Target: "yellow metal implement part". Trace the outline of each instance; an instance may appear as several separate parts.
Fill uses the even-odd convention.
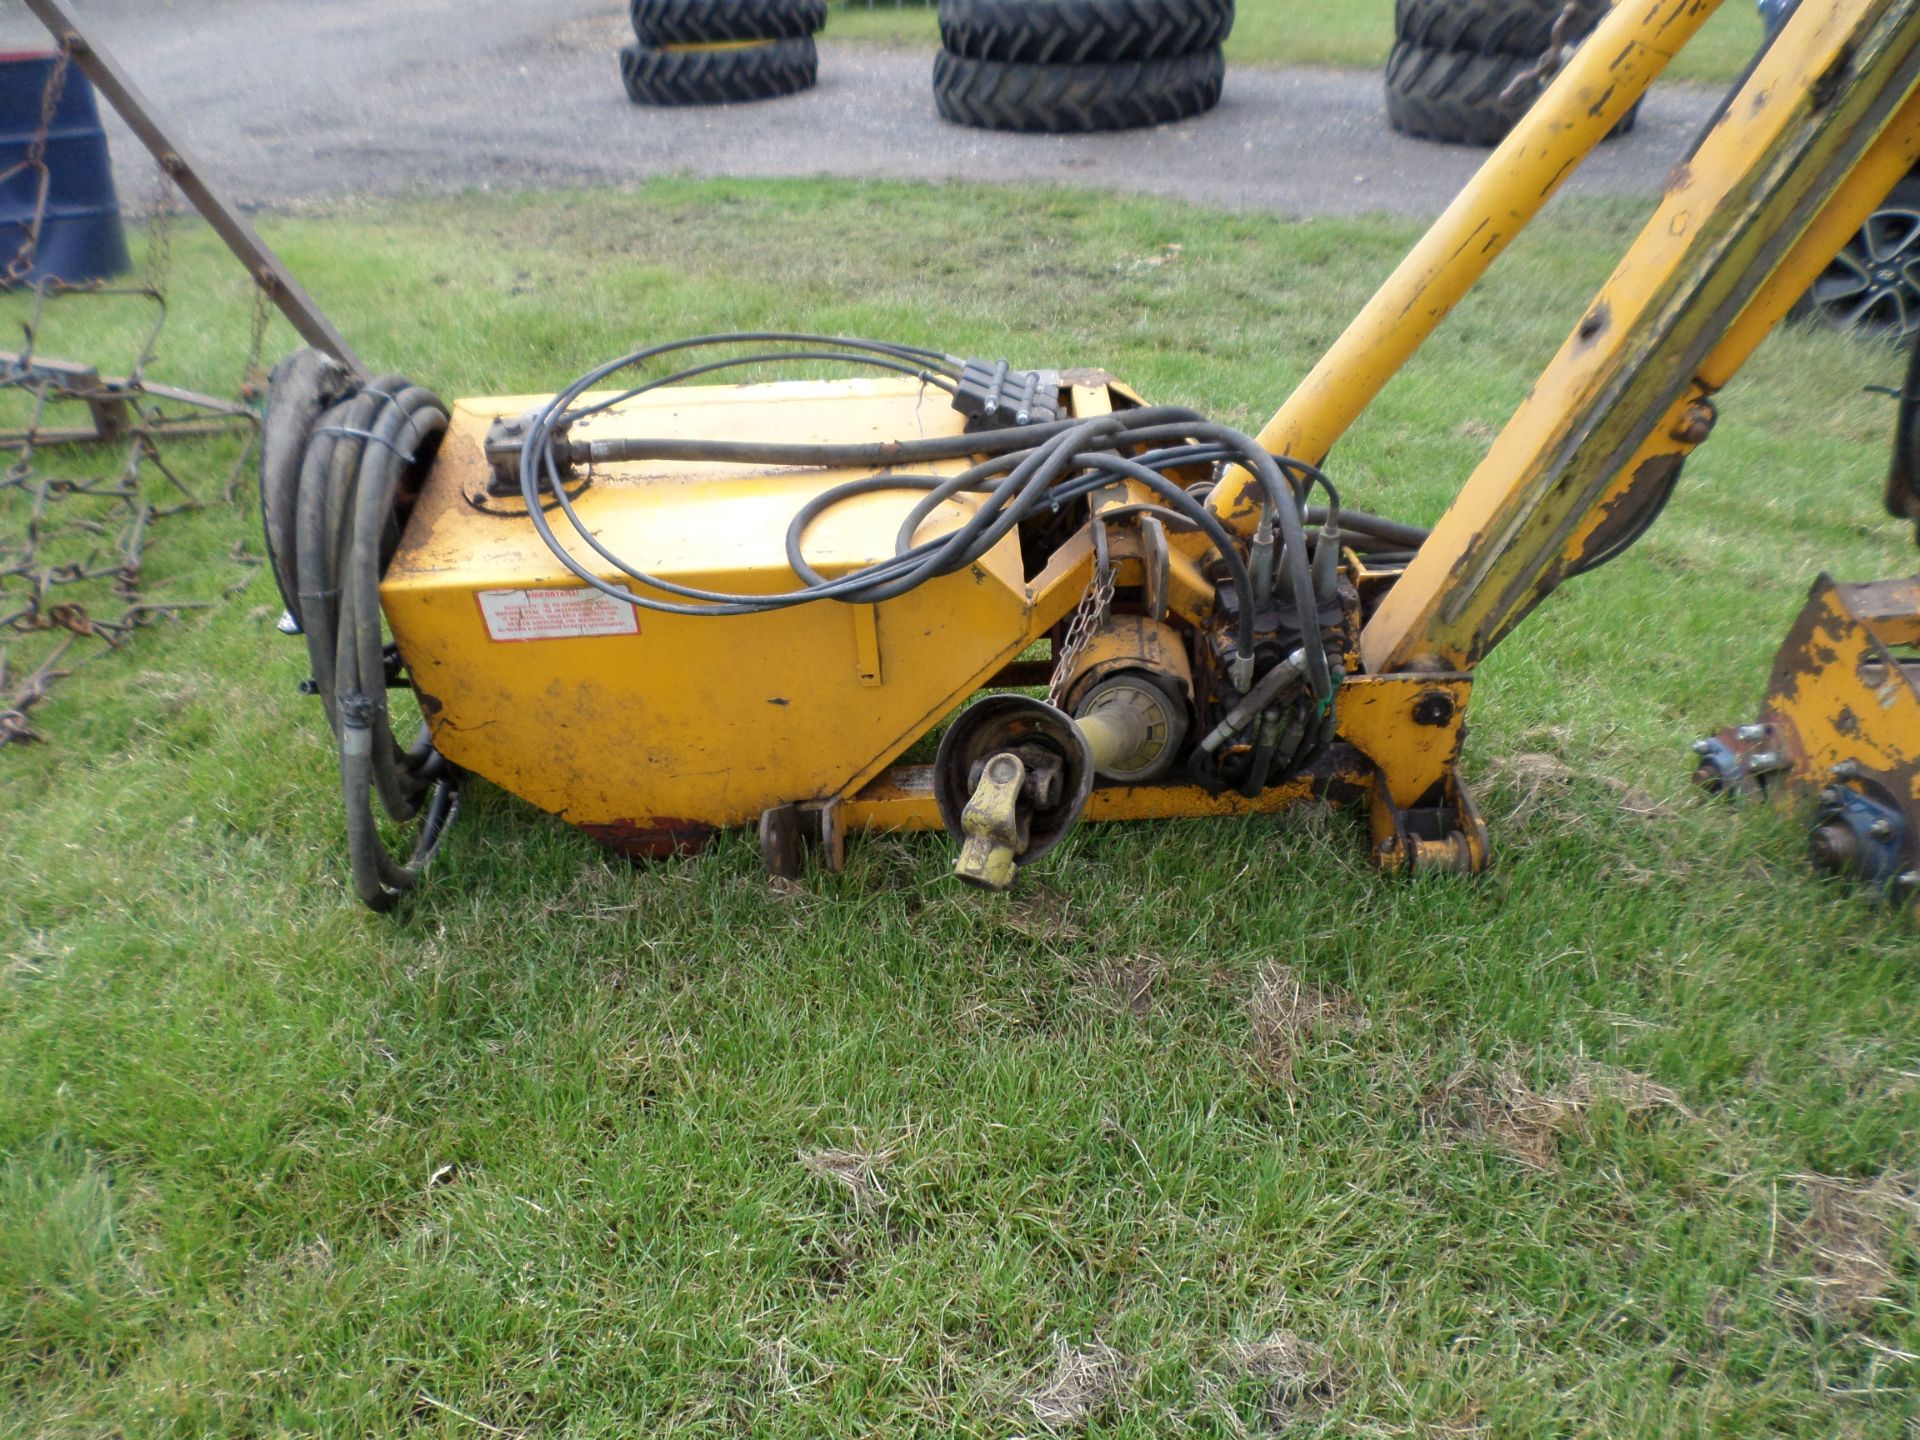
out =
[[[482,441],[490,420],[523,413],[533,397],[462,402],[382,587],[382,600],[443,755],[614,844],[649,851],[755,820],[772,805],[853,794],[1028,643],[1033,616],[1016,537],[1010,536],[977,564],[875,608],[827,602],[726,619],[653,614],[593,596],[551,556],[516,501],[488,500]],[[760,595],[796,587],[783,547],[789,521],[804,503],[848,473],[654,461],[605,467],[574,503],[601,542],[643,571],[684,584]],[[961,416],[910,381],[855,381],[685,388],[654,392],[586,422],[604,434],[844,442],[959,433]],[[893,555],[897,532],[918,491],[858,497],[824,515],[805,537],[808,558],[828,576]],[[922,539],[954,525],[967,511],[954,502],[922,526]]]
[[[596,600],[546,551],[516,500],[490,496],[482,441],[490,421],[529,410],[540,396],[462,402],[382,587],[382,600],[442,754],[614,845],[643,854],[700,842],[719,827],[750,824],[783,806],[841,800],[835,827],[934,828],[941,824],[926,769],[888,766],[1005,664],[1067,614],[1091,577],[1091,542],[1083,529],[1028,583],[1011,537],[974,568],[875,607],[820,602],[764,616],[662,616]],[[763,594],[793,587],[783,537],[797,508],[847,475],[682,462],[606,466],[574,501],[595,536],[638,568],[677,583]],[[1091,819],[1223,816],[1280,809],[1315,794],[1366,795],[1380,764],[1396,802],[1411,804],[1442,779],[1457,751],[1466,684],[1460,677],[1358,677],[1347,686],[1348,713],[1369,757],[1341,748],[1319,772],[1249,799],[1176,782],[1098,788],[1086,809]],[[604,434],[838,441],[957,432],[960,418],[909,383],[888,380],[662,390],[583,422]],[[913,494],[867,496],[827,513],[807,534],[807,556],[829,576],[891,553]],[[1122,615],[1086,649],[1082,679],[1092,684],[1121,664],[1144,665],[1186,691],[1187,657],[1165,626]],[[1098,749],[1124,750],[1131,735],[1108,735],[1115,716],[1091,716],[1086,730]],[[925,523],[922,539],[956,523],[965,510],[953,504]],[[1422,698],[1440,696],[1452,708],[1436,720],[1415,721]]]
[[[1265,448],[1319,464],[1360,414],[1569,177],[1583,157],[1610,132],[1677,52],[1717,9],[1719,0],[1633,0],[1618,5],[1568,62],[1541,100],[1533,106],[1259,434]],[[1254,500],[1246,472],[1235,472],[1213,493],[1212,508],[1244,532],[1252,531]]]
[[[1844,586],[1822,575],[1776,659],[1761,719],[1769,732],[1762,743],[1782,752],[1790,780],[1814,789],[1830,780],[1836,766],[1849,763],[1871,776],[1920,818],[1920,690],[1916,690],[1913,648],[1920,635],[1920,578]]]
[[[1026,847],[1018,810],[1018,802],[1026,767],[1017,755],[1002,752],[988,760],[981,780],[963,814],[962,827],[965,838],[955,864],[955,875],[981,888],[1001,892],[1012,889],[1015,879],[1017,857]]]
[[[1899,116],[1920,72],[1920,0],[1806,0],[1689,163],[1677,169],[1659,210],[1365,630],[1360,651],[1367,670],[1468,669],[1568,573],[1570,547],[1653,436],[1704,431],[1675,416],[1705,362],[1811,224],[1829,215],[1848,173]],[[1629,477],[1657,485],[1657,470]]]
[[[1920,894],[1920,650],[1920,578],[1841,585],[1822,575],[1779,651],[1757,723],[1733,727],[1695,744],[1700,763],[1695,777],[1711,789],[1735,795],[1770,792],[1777,786],[1800,799],[1816,798],[1808,855],[1819,872],[1857,880],[1896,903],[1911,904]]]
[[[1339,748],[1314,773],[1298,776],[1249,798],[1230,790],[1215,795],[1197,786],[1183,784],[1107,785],[1094,788],[1082,817],[1084,822],[1106,822],[1240,817],[1281,812],[1318,797],[1345,800],[1363,799],[1373,792],[1373,768],[1354,751]],[[900,764],[886,771],[843,805],[849,828],[883,831],[915,831],[940,829],[942,822],[935,799],[933,766]]]
[[[1061,688],[1072,710],[1072,701],[1090,685],[1123,669],[1139,669],[1165,678],[1183,694],[1191,695],[1192,679],[1188,656],[1177,630],[1167,624],[1155,622],[1141,615],[1112,615],[1098,630],[1094,631],[1078,655],[1073,674],[1066,677]]]
[[[1449,775],[1459,758],[1463,735],[1463,722],[1471,685],[1470,676],[1458,675],[1389,675],[1357,677],[1342,687],[1338,705],[1339,734],[1380,768],[1387,797],[1402,807],[1411,807]]]
[[[1651,488],[1671,482],[1681,461],[1709,436],[1717,416],[1710,398],[1732,379],[1765,338],[1786,316],[1894,186],[1920,164],[1920,96],[1910,97],[1893,123],[1882,134],[1748,306],[1699,365],[1693,381],[1617,475],[1585,519],[1575,526],[1560,555],[1561,565],[1572,567],[1603,548],[1622,516],[1631,517],[1637,502]],[[1492,636],[1505,635],[1524,615],[1524,609],[1510,613]]]

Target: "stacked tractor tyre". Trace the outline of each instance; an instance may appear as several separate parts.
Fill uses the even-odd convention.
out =
[[[630,11],[637,42],[621,50],[621,72],[629,97],[636,103],[652,105],[697,105],[759,100],[788,95],[810,88],[816,82],[818,65],[814,35],[826,25],[826,0],[631,0]]]
[[[1220,100],[1226,69],[1221,47],[1234,22],[1234,0],[939,0],[942,46],[933,72],[938,111],[949,121],[978,128],[1050,133],[1116,130],[1181,120],[1211,110]]]
[[[1584,40],[1607,14],[1610,0],[1396,0],[1396,39],[1386,70],[1387,112],[1392,128],[1416,138],[1489,147],[1498,143],[1538,97],[1568,49]],[[1638,106],[1612,132],[1618,136],[1633,128]]]

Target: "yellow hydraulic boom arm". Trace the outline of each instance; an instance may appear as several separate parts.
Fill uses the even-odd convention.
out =
[[[1367,672],[1468,671],[1562,580],[1629,531],[1644,506],[1656,507],[1686,454],[1712,430],[1712,398],[1920,156],[1920,4],[1913,0],[1805,0],[1691,155],[1673,170],[1658,210],[1362,634],[1361,653]],[[1557,188],[1581,156],[1608,133],[1715,8],[1719,0],[1623,0],[1261,433],[1266,448],[1318,461]],[[1211,497],[1216,512],[1245,526],[1252,516],[1244,473]]]

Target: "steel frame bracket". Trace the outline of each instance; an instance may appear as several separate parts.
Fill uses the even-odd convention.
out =
[[[1898,902],[1920,893],[1920,657],[1920,578],[1843,585],[1822,574],[1777,654],[1757,721],[1727,728],[1695,743],[1696,778],[1709,790],[1735,797],[1783,792],[1801,802],[1818,801],[1810,852],[1816,866],[1829,873],[1854,875]]]
[[[759,824],[759,845],[762,861],[770,878],[796,881],[802,873],[805,851],[810,847],[816,851],[823,871],[838,875],[845,867],[846,822],[842,800],[831,800],[781,805],[763,811]]]
[[[1437,873],[1478,874],[1486,869],[1491,855],[1487,827],[1456,766],[1449,766],[1444,777],[1420,803],[1404,808],[1394,802],[1384,775],[1374,787],[1369,807],[1373,865],[1384,872],[1418,876]]]
[[[1353,675],[1340,686],[1337,703],[1338,734],[1372,761],[1393,804],[1412,807],[1455,770],[1466,734],[1465,717],[1472,684],[1471,675],[1461,672]]]

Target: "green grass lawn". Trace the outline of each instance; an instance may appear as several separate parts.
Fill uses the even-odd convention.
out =
[[[1920,1114],[1920,949],[1912,926],[1806,874],[1795,816],[1697,801],[1685,781],[1691,736],[1752,711],[1775,643],[1822,566],[1850,579],[1900,573],[1914,555],[1878,502],[1898,358],[1883,345],[1800,330],[1775,338],[1721,399],[1722,423],[1655,532],[1620,563],[1568,586],[1482,669],[1468,754],[1499,852],[1485,878],[1389,884],[1368,873],[1357,815],[1083,829],[1005,901],[957,887],[940,836],[858,839],[845,874],[770,887],[745,836],[701,860],[636,868],[483,785],[418,898],[385,920],[348,896],[332,757],[298,643],[278,636],[271,579],[86,668],[35,715],[50,743],[0,756],[0,1436],[1116,1436],[1911,1437],[1920,1270],[1910,1223]],[[1285,222],[1082,192],[674,181],[627,193],[356,208],[265,227],[365,354],[457,395],[547,389],[623,348],[684,333],[803,325],[1043,363],[1104,363],[1152,395],[1250,426],[1265,416],[1414,237],[1398,222]],[[1634,229],[1621,209],[1567,204],[1520,244],[1336,453],[1333,470],[1353,504],[1429,521],[1476,461]],[[158,374],[228,386],[248,315],[229,263],[191,229],[177,240],[178,311]],[[211,508],[156,532],[152,590],[204,596],[232,580],[236,542],[258,554],[256,514]],[[48,351],[102,355],[110,325],[89,311],[50,326]],[[202,478],[222,452],[176,452]]]
[[[1321,65],[1362,68],[1383,67],[1393,38],[1393,0],[1240,0],[1235,27],[1226,48],[1230,62],[1253,65]],[[1762,28],[1751,0],[1724,0],[1721,9],[1667,72],[1677,79],[1726,84],[1739,75],[1761,40]],[[871,7],[851,0],[834,8],[826,34],[833,39],[857,39],[932,46],[939,42],[935,7]]]

